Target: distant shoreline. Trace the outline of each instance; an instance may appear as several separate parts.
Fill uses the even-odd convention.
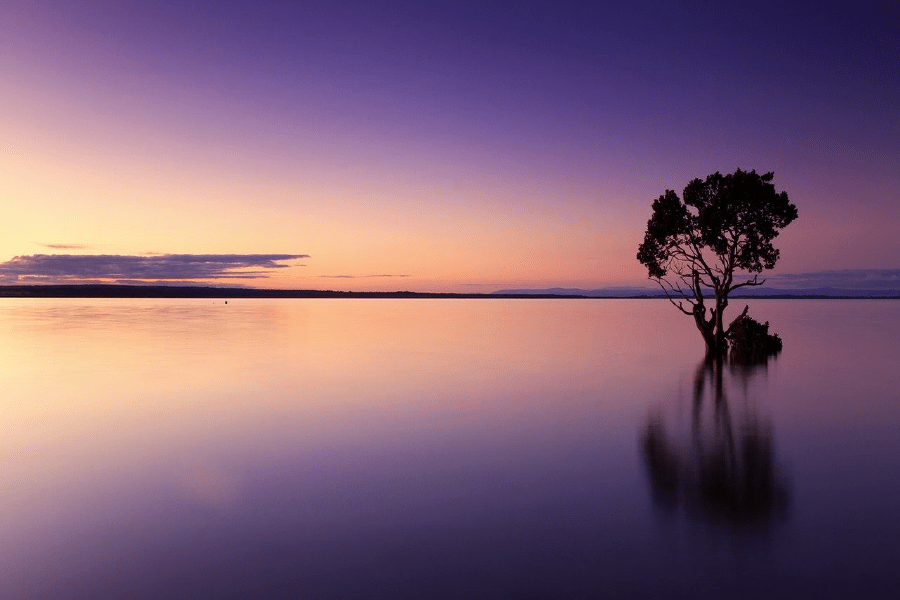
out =
[[[323,290],[299,290],[244,288],[231,288],[208,286],[178,286],[95,284],[70,284],[66,285],[34,285],[0,286],[0,297],[17,298],[197,298],[223,299],[282,298],[304,299],[327,298],[456,298],[463,299],[486,298],[543,298],[576,299],[589,297],[548,294],[477,294],[399,291],[391,292],[358,292]]]
[[[181,298],[218,299],[286,298],[292,299],[339,298],[430,299],[583,299],[592,300],[615,299],[666,299],[663,294],[594,296],[590,295],[541,293],[458,293],[398,291],[392,292],[360,292],[321,290],[297,290],[217,287],[211,286],[120,285],[116,284],[68,284],[64,285],[10,285],[0,286],[0,298],[145,298],[176,299]],[[775,293],[771,295],[758,294],[750,295],[733,295],[730,299],[836,299],[895,300],[900,299],[900,295],[871,296],[867,295],[848,295],[794,294]]]

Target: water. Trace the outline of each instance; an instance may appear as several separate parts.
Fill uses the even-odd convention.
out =
[[[707,368],[700,364],[702,343],[692,324],[664,301],[262,300],[0,300],[0,459],[0,598],[307,598],[784,597],[895,597],[900,553],[900,366],[895,345],[900,336],[900,303],[893,301],[752,301],[750,315],[769,322],[785,341],[785,352],[762,368]]]

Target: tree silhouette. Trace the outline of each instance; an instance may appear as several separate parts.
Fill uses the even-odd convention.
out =
[[[648,270],[648,276],[660,285],[671,302],[682,312],[693,317],[711,356],[726,353],[728,331],[723,324],[723,313],[728,304],[728,295],[740,287],[761,285],[766,281],[757,279],[763,270],[773,268],[780,253],[771,243],[781,230],[798,217],[797,207],[790,203],[786,192],[775,192],[772,173],[760,174],[738,170],[731,174],[723,175],[717,172],[704,179],[694,179],[683,190],[683,200],[670,189],[652,203],[653,214],[648,222],[644,240],[636,257]],[[739,281],[734,276],[743,270],[749,275]],[[707,309],[706,299],[713,301],[713,306]]]

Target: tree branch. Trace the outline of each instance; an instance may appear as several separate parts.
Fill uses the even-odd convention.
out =
[[[729,288],[729,292],[741,287],[750,286],[760,286],[764,284],[766,280],[764,279],[761,281],[758,280],[758,275],[754,275],[753,279],[734,285]]]
[[[676,302],[672,297],[669,292],[663,284],[664,281],[672,287],[675,292],[675,288],[668,282],[662,279],[655,279],[660,286],[669,301],[684,314],[691,316],[693,316],[693,311],[689,311],[685,309],[680,301]],[[691,304],[693,305],[693,303],[680,289],[676,290]]]

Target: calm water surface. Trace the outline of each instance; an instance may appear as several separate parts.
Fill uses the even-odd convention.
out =
[[[294,598],[895,597],[900,583],[900,358],[900,301],[752,301],[751,316],[769,321],[786,342],[781,356],[759,368],[705,367],[699,333],[665,301],[261,300],[0,300],[0,598]]]

